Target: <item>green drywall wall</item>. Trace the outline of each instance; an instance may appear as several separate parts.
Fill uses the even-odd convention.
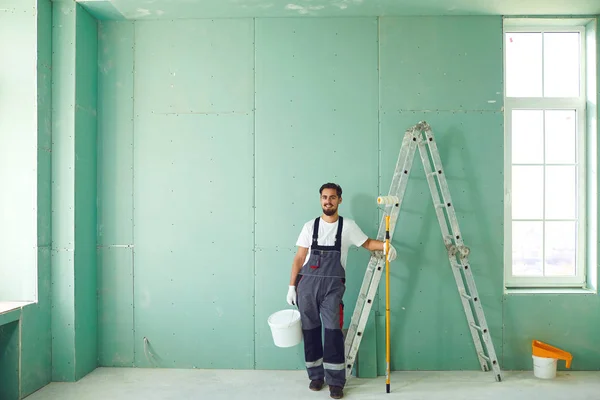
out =
[[[3,2],[0,8],[0,59],[4,60],[0,66],[0,139],[0,192],[11,194],[0,196],[0,246],[0,301],[34,301],[36,297],[36,222],[37,156],[36,143],[37,139],[35,102],[36,98],[36,82],[35,78],[36,64],[36,21],[34,1],[11,1]],[[19,37],[18,41],[13,39]]]
[[[75,323],[76,339],[76,380],[86,375],[97,367],[97,327],[98,323],[97,302],[97,134],[97,107],[98,45],[97,22],[82,6],[77,6],[76,39],[75,138],[75,242],[74,260],[75,264],[75,303],[76,319]]]
[[[6,311],[1,313],[0,316],[0,325],[4,325],[15,321],[18,321],[21,315],[21,308],[15,308],[10,311],[6,312]]]
[[[95,19],[104,21],[115,20],[123,20],[125,19],[121,13],[110,1],[94,0],[77,0],[77,3],[86,9]]]
[[[350,106],[357,117],[336,128],[327,120],[346,110],[328,106],[345,99],[345,91],[323,99],[323,107],[316,104],[303,116],[298,114],[299,107],[282,107],[276,103],[293,99],[304,104],[311,104],[310,89],[291,98],[286,91],[301,89],[305,78],[301,77],[288,89],[278,86],[278,77],[269,78],[291,60],[278,61],[277,56],[284,48],[266,47],[254,54],[254,34],[267,41],[271,29],[292,36],[293,30],[280,21],[273,25],[260,20],[256,29],[252,20],[136,24],[135,34],[130,23],[101,23],[100,34],[100,244],[100,352],[102,365],[127,365],[135,354],[135,365],[154,365],[146,360],[142,338],[147,337],[164,366],[206,366],[231,365],[244,367],[275,368],[302,367],[302,356],[298,348],[280,352],[273,348],[265,318],[274,310],[287,307],[284,299],[295,240],[303,223],[318,213],[318,188],[322,180],[317,175],[308,180],[299,174],[298,179],[311,186],[306,190],[287,189],[290,197],[302,195],[305,201],[291,201],[302,205],[304,216],[283,223],[295,224],[297,232],[285,230],[285,239],[269,233],[268,226],[274,222],[269,210],[285,206],[272,201],[276,188],[270,186],[269,165],[266,158],[257,157],[257,183],[263,190],[256,190],[257,235],[253,238],[253,153],[276,155],[282,127],[287,127],[291,117],[295,123],[317,118],[321,120],[305,130],[317,128],[333,142],[352,131],[359,141],[351,151],[357,158],[364,146],[371,146],[370,172],[355,164],[355,178],[377,190],[377,24],[375,19],[339,22],[338,36],[334,30],[327,32],[327,22],[321,22],[319,30],[328,35],[328,47],[321,55],[327,62],[338,62],[323,82],[335,83],[335,74],[366,49],[371,55],[361,66],[339,78],[340,88],[357,79],[369,79],[352,91],[358,102]],[[157,195],[143,193],[168,187],[177,188],[176,171],[184,179],[195,171],[219,171],[214,175],[199,175],[207,186],[219,182],[219,193],[234,192],[240,207],[233,207],[199,188],[200,205],[172,207]],[[178,228],[196,237],[200,234],[198,251],[213,258],[188,269],[161,272],[149,262],[158,262],[157,249],[189,259],[192,253],[174,240],[176,236],[169,225],[181,220],[178,212],[200,213],[196,228],[179,222]],[[375,232],[377,214],[375,207],[363,214],[360,210],[374,201],[365,190],[348,183],[345,187],[348,206],[366,231]],[[185,336],[219,333],[220,338],[228,330],[231,342],[239,342],[245,357],[237,359],[216,352],[205,354],[207,346]],[[152,218],[135,218],[135,353],[128,333],[132,328],[131,285],[114,282],[131,282],[132,272],[130,253],[132,215],[130,177],[134,181],[136,215],[156,215]],[[230,243],[241,243],[229,230],[218,226],[222,214],[241,213],[231,217],[246,247],[239,259],[223,260],[221,255]],[[187,324],[170,322],[183,307],[178,297],[190,302],[203,301],[216,305],[203,312],[203,307],[192,304],[182,309],[195,314],[194,330]],[[174,160],[160,161],[158,149],[182,155],[186,153],[180,144],[184,144],[205,156],[193,155],[205,163],[193,168],[192,161]],[[207,288],[216,287],[226,275],[242,300],[230,305],[221,294],[210,294]],[[357,51],[342,39],[356,28],[369,35]],[[351,257],[357,279],[363,276],[357,268],[368,260],[368,252],[363,251]],[[311,43],[300,34],[294,37],[302,47],[296,56],[304,59],[311,51]],[[168,33],[190,38],[184,43],[168,48],[163,41]],[[265,110],[254,119],[254,63],[258,70],[257,107]],[[174,123],[180,132],[196,128],[195,136],[165,135]],[[201,358],[194,364],[171,352],[187,352],[194,358],[194,347]],[[131,100],[133,73],[132,44],[135,50],[135,112]],[[182,280],[194,281],[194,274],[204,291],[187,289]],[[315,132],[311,143],[299,144],[306,152],[321,144]],[[271,124],[269,116],[273,112],[283,113],[281,127]],[[156,63],[152,67],[145,60],[149,59],[171,60],[171,69]],[[363,89],[372,91],[370,107],[358,103],[365,94]],[[135,117],[135,156],[129,151],[133,136],[130,118]],[[348,321],[357,295],[350,293],[346,311]],[[242,52],[244,63],[228,61],[234,51]],[[153,321],[158,315],[168,320],[161,332]],[[265,133],[254,143],[254,123]],[[168,235],[153,238],[157,224]],[[224,318],[238,328],[217,327]],[[168,217],[160,217],[159,210],[175,208]],[[284,174],[278,174],[277,185],[287,185]],[[153,182],[166,172],[170,182]],[[370,138],[359,139],[364,128],[370,130]],[[279,290],[265,290],[279,281],[283,282]],[[256,264],[254,268],[253,240],[257,240]],[[330,178],[343,175],[341,165]],[[255,291],[257,307],[249,300]],[[295,155],[291,166],[303,161]],[[289,129],[287,135],[295,135],[300,130]],[[184,269],[185,261],[172,266]],[[311,24],[304,23],[302,29],[311,30]],[[298,64],[296,71],[301,74],[304,66]],[[230,101],[225,95],[237,91]],[[308,166],[315,174],[319,166]],[[228,37],[220,32],[237,32]],[[208,34],[204,40],[195,35]],[[235,347],[230,354],[241,353]],[[297,154],[292,147],[288,155]],[[359,286],[356,280],[348,286]],[[200,61],[213,59],[212,64]]]
[[[135,37],[134,142],[134,273],[135,365],[149,366],[156,362],[145,355],[143,339],[147,338],[162,366],[210,368],[252,368],[254,363],[253,244],[253,54],[252,20],[209,21],[136,23]],[[227,346],[215,346],[211,343],[227,343]]]
[[[472,249],[470,261],[496,351],[501,355],[502,345],[502,270],[503,174],[502,19],[498,17],[430,17],[426,18],[381,18],[380,23],[381,112],[381,182],[389,187],[405,129],[421,120],[426,120],[434,130],[465,244]],[[391,265],[391,369],[406,370],[478,369],[479,365],[440,231],[420,158],[416,154],[393,241],[399,252],[398,260]],[[380,284],[379,326],[385,327],[385,283]],[[378,348],[380,372],[385,366],[385,341],[380,339]]]
[[[75,266],[73,258],[74,246],[74,195],[75,185],[73,172],[75,155],[74,151],[75,133],[74,117],[75,113],[75,39],[76,9],[75,4],[68,2],[53,2],[53,20],[52,41],[53,45],[52,72],[52,200],[53,221],[52,226],[52,270],[51,274],[52,288],[52,381],[72,380],[75,374],[74,369],[75,347],[74,270]]]
[[[379,222],[375,196],[387,193],[404,129],[425,118],[434,127],[464,237],[472,252],[473,271],[502,368],[531,368],[529,347],[533,332],[533,313],[545,309],[543,295],[503,295],[503,138],[502,17],[423,17],[419,18],[255,19],[100,23],[99,68],[99,353],[102,366],[133,366],[235,368],[303,368],[302,347],[281,350],[273,346],[266,318],[275,310],[286,308],[285,295],[296,239],[302,224],[319,213],[318,186],[326,180],[339,181],[345,189],[341,214],[355,219],[369,236],[375,236]],[[430,194],[417,156],[394,240],[400,256],[392,265],[392,369],[479,369],[477,359],[432,207]],[[359,374],[366,377],[382,374],[385,350],[383,282],[360,349]],[[345,314],[348,325],[369,254],[360,248],[350,252]],[[557,296],[569,306],[558,313],[557,322],[592,313],[597,296],[581,297]],[[584,352],[598,328],[597,324],[579,325]],[[597,369],[589,357],[581,360],[573,369]],[[143,344],[147,337],[153,358]]]
[[[19,379],[19,338],[20,326],[19,321],[15,321],[0,326],[0,400],[20,400]]]
[[[134,366],[133,271],[133,109],[134,23],[101,22],[99,26],[98,109],[98,291],[98,348],[100,365]]]
[[[80,6],[71,1],[53,2],[53,109],[52,194],[53,216],[52,233],[53,243],[52,266],[52,334],[52,378],[56,381],[75,381],[93,370],[97,364],[97,308],[96,233],[96,158],[97,44],[97,22]]]
[[[52,110],[51,106],[52,50],[52,6],[50,0],[37,0],[37,153],[38,157],[37,198],[37,241],[38,247],[37,270],[37,302],[22,309],[21,320],[21,396],[24,397],[36,391],[50,382],[51,378],[52,345],[51,324],[51,236],[51,221],[52,217],[51,200],[51,184]]]
[[[146,357],[144,337],[148,339],[154,353],[162,358],[159,365],[200,367],[224,366],[232,364],[251,369],[254,355],[252,301],[228,304],[225,296],[218,292],[210,293],[211,287],[218,288],[217,282],[231,278],[231,284],[244,284],[247,298],[252,294],[252,205],[231,211],[219,196],[211,196],[201,185],[210,183],[208,176],[197,173],[218,168],[236,189],[236,195],[252,201],[252,110],[254,93],[252,86],[243,88],[244,96],[225,96],[238,88],[240,84],[252,83],[252,22],[246,21],[241,26],[232,21],[224,29],[209,21],[199,26],[182,23],[135,26],[130,23],[100,23],[99,93],[99,352],[101,365],[156,365],[157,361]],[[229,59],[228,67],[236,70],[234,53],[229,50],[246,50],[246,65],[236,68],[243,75],[232,81],[229,88],[221,86],[229,72],[218,69]],[[224,212],[232,212],[238,234],[225,227],[213,232],[202,221],[212,214],[216,217]],[[226,160],[214,165],[209,157],[198,157],[199,150],[207,154],[212,151],[233,152],[228,160],[245,158],[245,177]],[[225,331],[232,342],[231,352],[226,357],[214,347],[204,345],[209,340],[219,340]],[[220,254],[227,252],[229,242],[244,243],[245,250],[223,265]],[[171,47],[164,41],[168,34],[189,35],[188,41]],[[211,42],[228,47],[210,64]],[[181,199],[190,203],[174,206],[171,192],[185,193]],[[169,257],[186,257],[197,251],[204,256],[193,262]],[[232,38],[219,41],[217,36],[233,28]],[[164,135],[174,123],[179,135]],[[133,237],[135,236],[135,282],[133,281]],[[211,98],[192,95],[195,92],[210,91]],[[136,65],[136,95],[134,100],[133,66]],[[241,140],[241,152],[230,146]],[[160,324],[156,324],[156,314],[166,319]],[[207,182],[194,182],[199,177],[207,176]],[[220,77],[211,85],[211,74]],[[177,232],[189,232],[188,237],[181,237]],[[158,54],[168,48],[168,57]],[[221,193],[230,189],[225,186],[218,189]],[[163,249],[160,258],[155,249]],[[208,310],[204,305],[216,303]],[[193,315],[192,325],[186,320]],[[164,43],[154,51],[156,43]],[[155,60],[153,68],[147,60]],[[149,197],[146,193],[158,191]]]

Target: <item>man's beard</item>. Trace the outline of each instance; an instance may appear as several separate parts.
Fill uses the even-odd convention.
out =
[[[337,210],[337,208],[333,207],[329,208],[323,207],[323,213],[328,216],[331,216],[335,214]]]

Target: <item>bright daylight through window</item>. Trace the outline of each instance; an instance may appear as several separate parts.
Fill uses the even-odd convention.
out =
[[[505,89],[505,176],[506,182],[505,223],[505,282],[508,287],[584,287],[586,282],[586,95],[585,26],[563,26],[551,25],[537,26],[505,26],[504,35]]]

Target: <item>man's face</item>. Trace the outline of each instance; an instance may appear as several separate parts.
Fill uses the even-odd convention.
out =
[[[330,216],[335,214],[338,210],[338,206],[342,201],[341,197],[338,197],[337,193],[338,192],[334,189],[327,188],[322,190],[321,197],[321,203],[324,214]]]

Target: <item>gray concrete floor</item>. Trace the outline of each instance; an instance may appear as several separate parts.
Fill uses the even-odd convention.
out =
[[[165,399],[243,399],[247,400],[316,399],[330,399],[327,386],[320,392],[311,392],[308,388],[308,381],[303,371],[178,370],[165,369],[99,368],[77,383],[52,383],[26,398],[29,400],[121,400],[142,399],[146,400]],[[491,373],[468,371],[464,372],[393,372],[391,378],[392,393],[385,394],[385,378],[367,379],[352,378],[347,385],[344,398],[365,400],[394,398],[406,400],[468,399],[503,400],[596,400],[600,399],[600,372],[583,372],[559,371],[555,380],[541,380],[534,377],[532,371],[518,372],[504,372],[504,382],[497,383]]]

